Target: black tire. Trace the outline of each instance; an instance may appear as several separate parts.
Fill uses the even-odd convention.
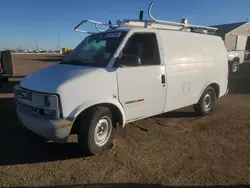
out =
[[[236,73],[239,69],[239,62],[237,60],[233,60],[233,61],[230,67],[230,72],[232,73]]]
[[[214,89],[210,86],[208,86],[203,93],[198,103],[193,106],[196,113],[199,115],[203,116],[208,115],[213,111],[214,105],[216,98],[216,93]]]
[[[92,108],[82,115],[79,122],[80,124],[80,128],[78,133],[78,137],[79,145],[84,154],[91,155],[93,155],[104,152],[104,151],[109,149],[112,147],[113,133],[113,129],[112,114],[109,108],[100,106],[98,106]],[[101,126],[108,126],[105,124],[109,124],[107,129],[108,133],[107,134],[109,135],[107,139],[106,140],[102,142],[98,142],[98,137],[96,131],[98,131],[100,127],[100,121],[104,121],[104,123],[101,123]],[[105,133],[104,129],[103,128],[103,133]]]

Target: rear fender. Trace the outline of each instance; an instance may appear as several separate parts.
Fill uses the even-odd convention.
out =
[[[200,92],[199,97],[197,102],[197,104],[200,99],[203,93],[208,86],[212,84],[216,84],[220,85],[214,80],[211,82],[206,83]],[[220,96],[219,95],[219,97],[220,97]]]

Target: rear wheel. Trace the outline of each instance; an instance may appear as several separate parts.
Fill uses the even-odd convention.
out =
[[[207,87],[205,91],[203,93],[198,103],[194,105],[194,109],[197,114],[200,115],[204,116],[209,114],[213,111],[214,105],[216,98],[216,93],[214,89],[210,86],[208,87]]]
[[[237,60],[233,60],[231,67],[231,70],[229,70],[233,73],[237,72],[239,69],[239,62]]]
[[[80,129],[78,135],[79,143],[80,147],[84,152],[85,153],[89,155],[94,155],[102,152],[112,147],[113,129],[112,114],[109,108],[100,106],[98,107],[94,107],[91,109],[81,117],[80,118]]]

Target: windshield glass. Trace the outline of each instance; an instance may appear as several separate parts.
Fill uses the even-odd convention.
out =
[[[62,64],[69,64],[82,65],[91,66],[106,67],[122,39],[123,39],[126,33],[126,32],[119,31],[119,32],[115,31],[117,32],[102,33],[91,35],[87,37],[74,49],[70,55],[65,58],[62,62]]]

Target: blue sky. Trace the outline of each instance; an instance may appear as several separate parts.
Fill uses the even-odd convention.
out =
[[[133,19],[138,18],[139,10],[144,10],[144,18],[147,18],[147,8],[150,2],[154,2],[152,13],[155,17],[172,21],[180,21],[182,17],[188,17],[188,23],[204,25],[209,25],[245,21],[250,17],[250,0],[71,0],[10,0],[6,1],[1,1],[0,22],[0,48],[14,48],[19,47],[32,49],[36,47],[36,40],[40,48],[49,49],[54,49],[58,47],[57,28],[60,32],[61,47],[74,47],[87,35],[74,32],[73,28],[83,19],[93,19],[101,21],[115,20],[129,18]]]

